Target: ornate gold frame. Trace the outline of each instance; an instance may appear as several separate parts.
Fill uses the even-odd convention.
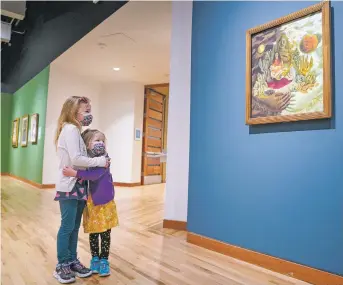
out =
[[[29,125],[29,115],[25,115],[23,116],[22,117],[21,134],[20,140],[22,148],[23,147],[27,147],[28,145],[28,141]],[[23,142],[23,130],[24,122],[26,125],[26,140],[24,144]],[[26,121],[26,124],[24,120],[24,119],[28,119]]]
[[[19,134],[19,130],[20,118],[16,118],[16,119],[12,121],[12,129],[11,138],[12,146],[13,148],[17,148],[18,146]],[[16,136],[16,140],[13,144],[13,132],[15,121],[16,123],[16,131],[15,129]]]
[[[39,118],[39,114],[37,113],[33,114],[32,113],[30,120],[30,139],[31,143],[33,144],[37,144],[38,140]],[[31,140],[32,138],[32,133],[33,131],[31,127],[32,127],[32,121],[34,117],[36,119],[35,136],[34,140]]]
[[[250,29],[246,32],[246,125],[264,124],[296,121],[303,120],[330,118],[332,117],[331,94],[332,90],[331,83],[331,44],[330,35],[331,31],[330,26],[330,8],[329,1],[325,1],[299,11],[257,27]],[[252,94],[251,57],[252,57],[251,50],[251,43],[253,35],[262,31],[302,18],[320,11],[322,12],[323,58],[323,96],[324,112],[316,112],[292,115],[285,115],[264,117],[252,118],[251,114]]]

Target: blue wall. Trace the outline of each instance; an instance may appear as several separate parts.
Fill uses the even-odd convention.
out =
[[[310,2],[194,2],[193,17],[191,107],[190,180],[189,184],[188,227],[189,231],[249,249],[338,274],[343,274],[343,89],[343,38],[339,31],[343,26],[343,2],[332,2],[333,39],[334,97],[334,120],[251,127],[245,125],[245,33],[248,29],[314,4]]]

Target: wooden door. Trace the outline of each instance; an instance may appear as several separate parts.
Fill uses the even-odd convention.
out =
[[[142,181],[141,181],[143,185],[151,184],[155,184],[162,183],[162,178],[163,170],[162,165],[159,158],[148,157],[148,152],[156,152],[160,153],[163,149],[163,132],[164,124],[165,96],[147,87],[145,90],[144,119],[143,128],[143,149],[142,153],[143,157],[142,162]]]

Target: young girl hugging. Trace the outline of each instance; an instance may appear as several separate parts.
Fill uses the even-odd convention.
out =
[[[110,275],[110,269],[108,261],[111,241],[110,235],[112,228],[118,226],[118,219],[116,207],[114,200],[114,193],[113,180],[109,168],[99,167],[94,167],[87,170],[75,170],[70,167],[64,167],[63,174],[70,177],[76,177],[79,179],[89,180],[90,191],[87,202],[87,206],[84,211],[83,222],[85,233],[89,233],[90,248],[92,256],[90,267],[93,273],[99,273],[100,276],[106,276]],[[89,157],[95,157],[97,158],[104,157],[108,158],[105,143],[106,139],[104,134],[97,130],[91,130],[87,129],[82,135],[88,152]],[[99,250],[99,235],[101,238],[101,253]]]
[[[84,142],[81,136],[81,130],[82,126],[88,126],[92,121],[91,108],[89,99],[84,97],[72,96],[66,100],[62,108],[58,123],[55,140],[59,162],[58,177],[56,183],[56,193],[55,200],[59,202],[61,217],[61,225],[57,237],[57,253],[58,263],[53,275],[59,282],[64,284],[74,282],[76,276],[81,277],[89,277],[93,272],[84,266],[77,258],[77,250],[78,236],[82,215],[87,199],[87,182],[75,177],[67,177],[63,175],[63,167],[68,166],[78,169],[84,169],[90,167],[109,167],[109,161],[104,157],[99,157],[89,158],[86,149]]]

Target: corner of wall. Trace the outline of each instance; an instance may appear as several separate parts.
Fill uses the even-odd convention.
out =
[[[172,2],[172,29],[171,42],[169,103],[168,116],[168,131],[167,142],[168,150],[166,178],[165,211],[164,218],[170,220],[187,221],[188,199],[188,183],[189,161],[190,114],[190,92],[191,70],[191,50],[192,28],[192,12],[193,2]]]
[[[144,106],[144,86],[141,84],[137,84],[136,91],[134,94],[134,121],[132,133],[133,134],[133,138],[132,167],[132,179],[131,179],[133,183],[140,183],[141,179],[142,161],[142,140],[135,140],[135,134],[134,132],[136,128],[141,130],[141,134],[143,129]]]
[[[9,169],[9,152],[11,145],[11,138],[12,122],[11,117],[12,117],[11,113],[12,111],[13,95],[11,94],[5,93],[1,93],[1,139],[0,143],[1,153],[1,173],[8,173]]]

